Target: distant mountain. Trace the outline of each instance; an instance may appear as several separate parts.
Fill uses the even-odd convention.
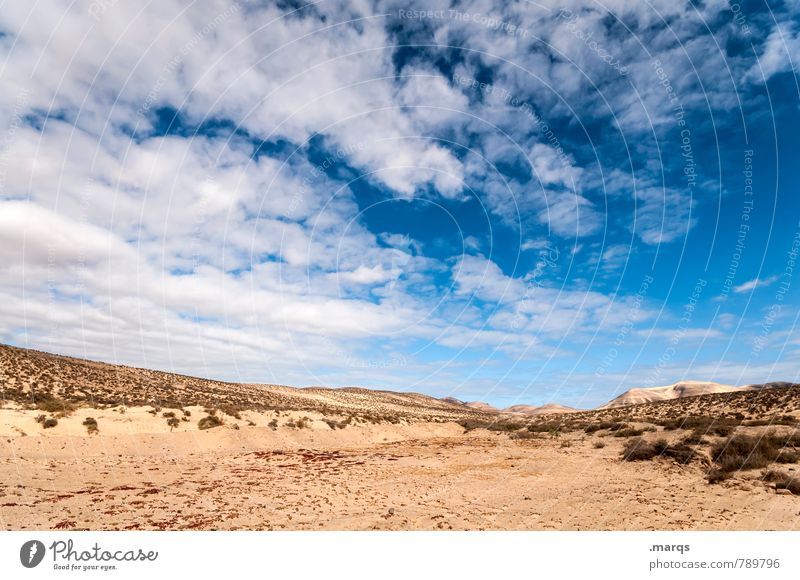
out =
[[[783,388],[793,386],[791,382],[773,382],[761,384],[754,384],[743,386],[736,386],[710,382],[686,380],[678,382],[672,385],[659,387],[645,388],[633,388],[598,408],[603,409],[653,402],[670,400],[703,395],[749,391],[773,388]]]
[[[555,404],[547,404],[540,406],[522,405],[514,405],[502,410],[505,412],[516,413],[530,415],[557,414],[576,412],[577,409]]]
[[[473,402],[469,402],[465,403],[465,406],[477,410],[487,412],[498,412],[497,408],[487,403],[479,401],[475,401]]]

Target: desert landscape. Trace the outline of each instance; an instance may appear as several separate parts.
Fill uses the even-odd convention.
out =
[[[77,359],[0,345],[0,474],[0,526],[9,530],[797,530],[800,522],[800,385],[784,383],[730,387],[713,383],[686,382],[655,389],[634,389],[594,411],[520,405],[502,411],[483,403],[358,388],[334,389],[227,383]]]

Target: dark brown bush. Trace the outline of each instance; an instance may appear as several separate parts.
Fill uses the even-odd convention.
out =
[[[646,441],[640,437],[636,437],[626,442],[622,452],[622,458],[626,461],[635,461],[650,460],[654,458],[660,453],[654,444]],[[664,441],[664,445],[666,445],[666,441]]]
[[[684,465],[690,462],[696,455],[695,450],[688,446],[680,443],[671,446],[665,439],[660,439],[651,443],[646,441],[639,436],[626,442],[622,454],[622,458],[627,461],[649,460],[659,457],[663,457],[672,459],[677,462]]]
[[[800,453],[789,449],[781,449],[775,461],[778,463],[787,464],[794,464],[800,462]]]
[[[619,437],[623,438],[641,436],[645,431],[645,429],[635,428],[624,428],[626,429],[621,429],[613,432],[614,437]]]
[[[704,435],[710,435],[729,436],[742,423],[738,419],[726,417],[692,416],[685,416],[659,422],[667,430],[675,430],[679,429],[692,430],[702,433]]]
[[[538,439],[542,436],[538,433],[533,432],[523,429],[513,432],[509,436],[509,438],[515,440],[523,440]]]
[[[86,427],[89,434],[93,434],[99,432],[97,420],[91,417],[87,417],[81,424]]]
[[[204,430],[217,427],[222,425],[223,423],[221,419],[215,415],[209,415],[199,420],[198,427],[200,430]]]
[[[716,468],[712,468],[707,472],[706,477],[707,481],[711,484],[715,484],[726,480],[731,477],[730,473],[724,472]]]
[[[47,394],[35,396],[33,402],[35,408],[46,412],[68,414],[72,412],[76,409],[75,405],[63,399]]]
[[[587,434],[592,434],[596,432],[601,430],[618,431],[626,428],[628,425],[627,423],[618,421],[604,421],[595,424],[591,424],[585,427],[584,430]]]
[[[761,478],[766,482],[771,482],[775,483],[775,489],[786,489],[795,495],[800,495],[800,477],[790,475],[785,472],[777,470],[768,470]]]
[[[740,434],[730,437],[712,448],[711,457],[721,471],[730,472],[745,469],[753,469],[765,467],[774,461],[779,455],[781,448],[775,438],[769,435],[753,436]]]

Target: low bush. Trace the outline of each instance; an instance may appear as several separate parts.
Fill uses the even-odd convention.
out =
[[[617,430],[613,432],[614,437],[619,437],[624,438],[641,436],[645,431],[645,429],[635,428],[627,428],[623,429]]]
[[[219,411],[234,418],[238,420],[242,420],[241,413],[241,409],[233,405],[226,404],[219,407]]]
[[[660,422],[665,430],[674,430],[681,429],[698,431],[704,435],[708,435],[729,436],[741,424],[741,420],[735,418],[729,417],[691,416],[685,416],[672,419],[668,419]]]
[[[202,418],[198,423],[198,427],[200,430],[204,430],[217,427],[222,425],[223,423],[221,419],[215,415],[209,415]]]
[[[593,447],[596,449],[601,449],[605,447],[606,446],[605,442],[598,440],[593,443]]]
[[[767,482],[773,482],[775,485],[775,489],[786,489],[795,495],[800,495],[800,476],[793,476],[778,470],[768,470],[762,477],[763,480]]]
[[[87,417],[81,424],[86,427],[89,434],[93,434],[99,432],[97,420],[91,417]]]
[[[42,427],[46,429],[49,428],[53,428],[53,427],[57,426],[58,422],[56,418],[51,417],[46,419],[42,422]]]
[[[781,449],[776,459],[776,463],[789,464],[794,464],[800,462],[800,453],[789,449]]]
[[[533,432],[523,429],[513,432],[509,434],[509,438],[513,440],[525,440],[538,439],[542,436],[538,433]]]
[[[650,460],[654,458],[659,454],[656,446],[640,437],[636,437],[627,441],[623,448],[622,457],[625,461],[635,461]],[[664,445],[666,445],[666,441],[664,441]]]
[[[753,469],[765,467],[776,460],[781,450],[778,439],[770,435],[754,436],[740,434],[730,437],[712,448],[711,455],[712,459],[721,471],[730,472],[745,469]]]
[[[695,450],[688,446],[681,443],[670,445],[664,438],[651,443],[646,441],[639,436],[626,442],[622,454],[622,458],[627,461],[636,461],[649,460],[659,457],[670,458],[679,463],[684,465],[690,462],[696,455]]]
[[[588,434],[592,434],[596,432],[601,430],[618,431],[628,427],[628,424],[624,422],[614,421],[604,421],[599,423],[589,425],[584,428],[584,431]]]
[[[180,426],[181,420],[180,420],[176,417],[173,416],[168,418],[166,422],[168,426],[169,426],[171,431],[175,428],[179,426]]]
[[[713,484],[719,483],[726,480],[730,478],[731,474],[720,470],[716,468],[712,468],[707,472],[706,477],[708,483]]]
[[[32,395],[32,401],[34,408],[50,413],[56,413],[69,414],[75,410],[75,405],[61,398],[53,396],[49,394]]]

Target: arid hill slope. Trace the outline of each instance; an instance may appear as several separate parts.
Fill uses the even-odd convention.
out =
[[[456,421],[467,418],[482,419],[486,412],[417,393],[403,393],[355,388],[330,389],[317,387],[299,388],[275,385],[229,383],[157,371],[90,361],[8,346],[0,344],[0,400],[8,400],[23,404],[34,403],[42,398],[55,397],[71,402],[93,406],[112,405],[155,405],[163,407],[177,407],[197,405],[214,407],[229,406],[242,409],[316,411],[324,414],[359,413],[379,418],[436,421]]]

